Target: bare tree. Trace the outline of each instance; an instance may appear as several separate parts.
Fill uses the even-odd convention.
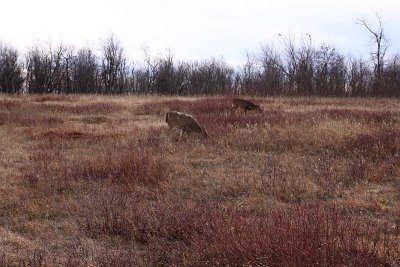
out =
[[[246,57],[247,59],[240,73],[240,77],[241,84],[240,84],[238,89],[242,89],[238,92],[236,93],[243,94],[241,93],[247,94],[251,94],[256,93],[261,86],[262,86],[260,82],[261,74],[261,69],[258,65],[259,61],[257,61],[253,55],[250,55],[250,53],[246,53]]]
[[[216,94],[227,93],[232,89],[234,76],[234,72],[233,68],[228,65],[223,59],[218,59],[213,58],[200,62],[196,61],[192,63],[191,68],[191,72],[189,77],[189,81],[190,89],[192,94]]]
[[[135,77],[135,87],[136,87],[135,91],[141,93],[155,93],[154,88],[155,80],[154,82],[156,68],[156,64],[152,59],[150,55],[149,48],[147,47],[142,47],[143,55],[143,63],[139,68],[135,70],[133,74]]]
[[[26,69],[27,73],[26,82],[28,92],[39,93],[55,93],[70,92],[72,84],[71,79],[71,62],[74,56],[74,50],[72,47],[68,47],[61,44],[59,46],[53,47],[51,43],[49,43],[47,49],[42,46],[38,46],[31,48],[26,56]]]
[[[73,57],[72,66],[72,92],[77,93],[98,93],[100,85],[99,80],[99,70],[98,61],[96,56],[93,51],[89,48],[84,48],[79,50],[77,54]]]
[[[72,73],[72,69],[73,61],[75,57],[75,51],[74,47],[70,46],[65,48],[65,51],[63,55],[63,63],[64,75],[64,79],[62,83],[62,88],[63,92],[67,93],[71,93],[73,92]]]
[[[344,57],[337,52],[335,48],[328,45],[323,44],[316,50],[314,62],[315,62],[314,78],[315,84],[315,90],[318,95],[331,96],[341,96],[345,94],[345,89],[347,68]]]
[[[306,37],[303,36],[300,41],[300,46],[297,46],[295,40],[289,36],[284,38],[281,34],[284,50],[284,59],[282,60],[279,54],[272,50],[267,46],[263,48],[263,56],[271,67],[275,64],[275,69],[279,71],[286,76],[286,92],[293,94],[309,95],[315,93],[314,79],[315,49],[312,44],[311,34],[306,34]]]
[[[384,88],[384,92],[381,92],[386,96],[396,96],[396,97],[400,96],[400,54],[395,54],[397,55],[392,56],[392,58],[388,59],[382,74],[382,87]]]
[[[261,78],[262,84],[262,94],[271,95],[277,95],[282,94],[285,90],[284,91],[285,83],[285,76],[290,79],[295,79],[287,71],[284,67],[280,56],[278,53],[268,46],[264,46],[262,49],[262,55],[260,61],[262,68]]]
[[[167,55],[165,57],[161,56],[155,59],[155,68],[153,68],[154,81],[154,85],[155,89],[158,93],[165,94],[176,94],[178,89],[180,85],[177,80],[176,73],[176,69],[175,64],[172,53],[169,51],[167,51]]]
[[[50,91],[55,93],[59,93],[63,92],[65,88],[64,84],[67,79],[67,71],[68,67],[64,68],[69,65],[65,63],[67,48],[62,44],[57,47],[53,49],[51,45],[49,47],[50,66],[49,71],[50,76],[49,77],[48,86]]]
[[[367,63],[362,59],[350,58],[348,63],[347,82],[346,94],[352,96],[365,96],[370,94],[370,86],[373,75]]]
[[[123,49],[120,43],[114,35],[111,35],[104,43],[102,50],[103,50],[102,67],[101,73],[104,89],[103,93],[122,93],[125,87],[127,80],[128,69],[126,63],[126,59],[123,52]]]
[[[385,37],[383,24],[381,18],[379,14],[375,13],[377,20],[378,24],[374,29],[373,27],[370,22],[369,22],[364,18],[358,18],[357,23],[363,26],[370,34],[376,45],[375,51],[371,52],[371,56],[374,62],[374,76],[375,74],[374,86],[373,86],[375,94],[379,94],[380,87],[382,82],[381,79],[384,66],[384,59],[387,49],[389,45]]]
[[[21,91],[24,79],[22,75],[22,65],[18,62],[19,54],[17,50],[11,47],[3,45],[0,41],[0,92],[9,93],[15,93]]]
[[[25,63],[27,72],[26,83],[27,91],[31,93],[46,93],[50,92],[49,84],[50,79],[51,65],[51,60],[47,52],[43,48],[42,46],[35,46],[30,49],[26,55]]]

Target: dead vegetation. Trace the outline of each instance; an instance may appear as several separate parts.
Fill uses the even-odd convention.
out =
[[[2,179],[0,190],[0,266],[316,266],[397,266],[400,262],[400,148],[399,103],[396,99],[258,98],[264,113],[230,114],[231,97],[197,98],[174,98],[138,96],[66,96],[62,95],[20,96],[1,95],[0,100],[0,172]],[[169,133],[164,113],[175,109],[194,115],[210,134],[207,141],[190,134],[179,143]]]

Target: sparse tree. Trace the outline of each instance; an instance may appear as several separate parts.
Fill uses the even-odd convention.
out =
[[[16,93],[21,91],[24,79],[22,72],[22,65],[18,62],[19,58],[19,54],[17,50],[11,47],[4,45],[0,42],[0,92],[7,93]]]
[[[67,47],[62,44],[54,48],[50,43],[47,50],[40,46],[37,46],[30,49],[26,57],[26,64],[27,76],[26,83],[28,92],[37,93],[58,93],[69,92],[71,85],[71,62],[73,58],[73,53],[74,49],[71,47]]]
[[[190,76],[189,77],[189,82],[192,95],[193,94],[218,94],[230,92],[232,88],[234,75],[234,71],[232,67],[228,66],[223,59],[217,60],[213,57],[212,59],[201,62],[196,61],[192,63]]]
[[[123,49],[120,43],[114,35],[111,35],[104,43],[102,50],[102,63],[101,74],[103,85],[103,93],[122,93],[126,87],[125,85],[127,81],[128,67],[127,69],[126,59],[123,52]]]
[[[175,64],[172,53],[169,50],[165,57],[159,56],[155,61],[155,66],[153,67],[154,83],[155,90],[159,93],[164,94],[176,94],[179,86],[175,72]]]
[[[313,80],[314,80],[314,63],[315,50],[312,44],[311,36],[308,34],[306,38],[302,38],[300,46],[294,54],[289,54],[291,59],[294,60],[292,65],[294,66],[294,76],[298,86],[297,91],[300,95],[310,95],[315,94],[315,88]]]
[[[351,58],[349,61],[349,65],[347,75],[347,83],[346,94],[352,96],[365,96],[370,94],[370,86],[372,78],[372,74],[366,62],[360,58],[360,59]]]
[[[99,70],[97,58],[93,51],[89,48],[83,48],[78,51],[77,55],[73,57],[72,66],[72,83],[73,93],[98,93],[100,85],[99,80]]]
[[[285,88],[285,75],[290,76],[287,72],[283,66],[283,63],[281,59],[279,54],[270,47],[265,45],[262,49],[262,56],[260,60],[261,66],[262,66],[262,70],[260,74],[261,80],[262,85],[259,91],[264,95],[277,95],[281,94],[285,91],[284,86]]]
[[[148,47],[144,47],[142,48],[143,54],[143,62],[138,68],[134,70],[133,74],[135,81],[135,92],[142,93],[150,94],[151,93],[155,93],[154,84],[154,80],[156,68],[156,64],[152,59],[150,55]]]
[[[376,13],[375,13],[377,20],[378,25],[374,29],[373,27],[370,22],[369,22],[364,18],[357,18],[357,22],[361,25],[370,33],[373,40],[376,46],[375,50],[371,52],[371,56],[374,63],[374,81],[373,88],[375,94],[378,94],[381,89],[382,81],[382,74],[384,66],[385,55],[389,44],[385,37],[383,24],[380,16]]]
[[[399,97],[400,95],[400,55],[398,53],[388,60],[382,73],[382,86],[384,89],[384,95],[387,96],[392,96]]]
[[[35,46],[29,50],[26,56],[25,65],[26,63],[27,76],[26,80],[27,90],[30,93],[47,93],[51,92],[49,87],[51,71],[51,60],[47,52],[41,47]]]
[[[241,89],[240,93],[249,94],[254,94],[262,87],[261,82],[261,68],[259,65],[259,61],[255,59],[255,57],[249,53],[246,53],[246,61],[240,72],[241,79]]]
[[[315,68],[314,73],[316,95],[331,96],[341,96],[345,94],[346,75],[347,69],[344,57],[337,52],[335,48],[324,44],[320,46],[320,48],[316,50],[314,62]]]

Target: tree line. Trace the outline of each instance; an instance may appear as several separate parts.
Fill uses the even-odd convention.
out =
[[[294,96],[400,96],[400,59],[399,54],[387,57],[382,26],[375,31],[364,21],[360,20],[376,40],[377,50],[371,53],[371,58],[366,59],[343,56],[333,45],[314,45],[310,35],[306,35],[297,42],[290,38],[282,38],[282,44],[277,48],[271,45],[263,46],[260,51],[252,54],[248,53],[245,63],[239,67],[230,66],[222,59],[213,58],[201,61],[183,61],[175,60],[171,52],[157,56],[150,56],[145,48],[142,63],[131,62],[125,55],[123,47],[116,37],[112,35],[104,41],[99,52],[89,48],[76,48],[63,45],[45,47],[40,45],[32,47],[23,55],[15,48],[0,42],[0,93],[33,93],[116,94],[127,93],[181,95],[246,94],[265,96],[287,95]]]

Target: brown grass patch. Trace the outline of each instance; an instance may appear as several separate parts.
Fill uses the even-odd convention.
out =
[[[44,95],[38,95],[32,96],[34,102],[72,102],[77,100],[77,96],[72,95],[58,94],[46,94]]]
[[[68,104],[40,104],[39,108],[47,112],[70,113],[78,115],[97,114],[109,114],[125,110],[125,107],[112,102],[93,102],[95,103],[81,104],[76,104],[72,105]]]
[[[40,128],[40,129],[35,128],[25,131],[29,132],[33,140],[52,142],[48,145],[52,145],[53,147],[73,141],[78,142],[84,142],[87,144],[92,144],[94,145],[99,142],[110,141],[117,141],[123,137],[122,133],[111,131],[106,131],[100,132],[93,129],[87,126],[82,126],[78,128],[66,127],[68,126],[60,127],[61,126],[43,130],[45,129]],[[46,146],[41,146],[42,150]]]
[[[389,129],[382,129],[372,134],[361,134],[352,139],[345,142],[343,150],[349,152],[357,154],[358,156],[370,158],[374,160],[390,158],[394,156],[398,156],[400,149],[400,132]]]
[[[369,123],[374,123],[391,122],[395,121],[395,116],[396,114],[390,111],[363,110],[351,109],[341,109],[334,108],[330,109],[323,109],[317,112],[329,118],[338,119],[348,119],[354,121],[361,121]]]
[[[106,122],[110,121],[109,120],[107,117],[103,116],[85,116],[83,117],[73,118],[72,120],[81,122],[89,124],[100,124]]]
[[[9,99],[3,98],[5,99],[0,99],[0,108],[3,110],[9,110],[17,108],[22,108],[20,107],[24,104],[23,101],[15,99]]]
[[[196,99],[188,101],[178,100],[170,100],[164,101],[157,103],[152,102],[143,104],[139,106],[136,110],[136,114],[141,115],[164,115],[168,111],[178,111],[188,113],[193,115],[206,114],[220,114],[227,113],[230,109],[230,105],[231,103],[229,98],[208,98],[206,99]]]
[[[63,123],[63,119],[56,115],[44,113],[37,112],[34,106],[29,103],[25,103],[25,104],[17,102],[10,102],[13,103],[9,105],[9,108],[0,109],[0,123],[16,127],[21,127],[44,126],[54,126],[59,125]]]

